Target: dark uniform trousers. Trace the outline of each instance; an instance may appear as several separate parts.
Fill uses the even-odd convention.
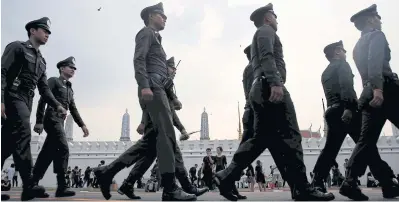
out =
[[[303,159],[303,152],[301,142],[301,137],[298,126],[294,107],[288,91],[284,87],[284,97],[282,103],[278,104],[273,104],[267,101],[270,94],[270,88],[267,83],[259,80],[253,85],[251,94],[256,91],[261,92],[264,101],[262,105],[252,101],[252,105],[254,110],[254,136],[241,144],[233,157],[231,164],[224,170],[216,174],[219,179],[228,183],[238,178],[242,171],[258,157],[268,148],[272,155],[280,171],[285,171],[285,178],[290,184],[295,185],[295,189],[306,189],[308,185],[306,174],[306,168]]]
[[[29,185],[32,171],[33,164],[32,159],[30,141],[31,143],[31,131],[30,118],[32,107],[33,95],[33,91],[30,93],[25,93],[19,92],[18,95],[11,92],[5,92],[4,102],[6,110],[6,115],[7,117],[2,126],[1,139],[2,152],[1,153],[1,164],[2,168],[6,159],[12,155],[13,155],[13,160],[18,167],[20,174],[22,180],[24,185]]]
[[[384,89],[383,93],[384,101],[380,108],[373,108],[368,104],[373,98],[373,93],[370,85],[365,85],[359,100],[360,109],[362,110],[362,124],[360,137],[348,162],[347,171],[346,175],[349,180],[354,179],[358,176],[364,175],[367,165],[371,165],[375,166],[374,174],[381,184],[382,185],[391,183],[391,173],[386,171],[379,163],[381,163],[380,156],[376,154],[377,147],[376,145],[383,127],[387,119],[397,127],[399,127],[399,97],[397,96],[399,93],[399,82],[390,80],[389,78],[385,78]]]
[[[117,173],[124,168],[135,164],[130,174],[129,181],[134,181],[142,177],[142,175],[146,172],[157,157],[160,171],[161,174],[168,173],[175,174],[177,178],[184,187],[183,181],[188,181],[188,173],[184,166],[183,158],[180,150],[176,142],[174,128],[168,98],[164,90],[160,88],[153,88],[153,92],[154,96],[152,101],[145,103],[141,99],[140,101],[144,111],[148,112],[149,115],[145,121],[144,136],[108,166],[113,173]],[[169,168],[172,164],[174,169]],[[170,123],[171,129],[168,128]]]
[[[46,132],[47,136],[40,152],[36,161],[33,171],[34,180],[39,180],[43,178],[46,171],[53,161],[53,165],[54,173],[58,174],[62,174],[63,177],[66,172],[68,167],[69,153],[69,147],[66,139],[64,127],[64,119],[57,116],[57,112],[51,109],[47,109],[44,119],[44,123],[43,125]],[[64,179],[61,181],[65,181]]]
[[[327,178],[329,174],[330,170],[333,165],[341,147],[344,140],[347,134],[357,143],[359,140],[362,121],[360,113],[356,111],[352,110],[352,119],[349,124],[345,124],[341,119],[343,113],[345,109],[339,105],[333,106],[328,108],[325,114],[325,118],[327,123],[328,128],[326,140],[326,143],[317,161],[313,171],[316,179],[321,181]],[[374,175],[378,176],[377,172],[391,173],[394,174],[392,170],[386,162],[381,159],[378,152],[377,147],[374,147],[371,152],[375,159],[374,161],[369,163],[370,169]]]

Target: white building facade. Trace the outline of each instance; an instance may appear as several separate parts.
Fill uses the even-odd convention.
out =
[[[98,165],[101,160],[105,160],[107,165],[114,160],[128,148],[134,144],[134,142],[126,141],[118,141],[112,142],[108,141],[86,142],[69,142],[70,154],[69,164],[71,167],[78,166],[84,170],[87,166],[94,167]],[[228,163],[231,162],[232,156],[236,150],[239,144],[239,140],[195,140],[180,142],[179,146],[183,154],[185,165],[187,170],[195,164],[201,165],[205,152],[205,148],[211,148],[214,154],[218,146],[223,147]],[[381,136],[377,144],[382,158],[391,166],[395,174],[399,173],[399,137],[389,136]],[[325,138],[316,139],[310,138],[307,139],[303,138],[302,143],[304,151],[304,158],[308,173],[312,171],[321,150],[324,146],[325,142]],[[337,159],[341,172],[344,172],[343,163],[345,158],[349,158],[355,145],[352,139],[348,137],[344,142]],[[51,164],[43,179],[40,183],[46,187],[56,187],[56,176],[53,172]],[[39,136],[32,136],[32,155],[35,162],[43,142],[43,138]],[[267,149],[258,159],[263,163],[266,173],[269,173],[268,167],[275,163]],[[132,167],[121,171],[115,178],[116,183],[120,185],[128,175]],[[12,156],[5,163],[4,168],[9,167],[12,162]],[[150,170],[145,173],[144,178],[148,178],[150,174]],[[366,179],[364,175],[361,180],[364,186]]]

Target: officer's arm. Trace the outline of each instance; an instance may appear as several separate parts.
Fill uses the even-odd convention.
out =
[[[385,50],[387,45],[387,41],[385,36],[383,32],[379,31],[376,31],[376,32],[372,34],[374,35],[371,40],[369,45],[368,60],[368,76],[369,82],[370,82],[373,89],[379,89],[383,90],[383,66],[385,54]]]
[[[256,41],[257,39],[257,47],[258,55],[262,71],[266,77],[266,81],[268,82],[270,86],[282,86],[276,65],[274,54],[274,46],[276,34],[274,30],[269,26],[265,26],[258,30]]]
[[[248,101],[248,93],[249,93],[247,89],[247,84],[246,86],[247,82],[247,78],[248,80],[247,75],[248,65],[244,70],[243,74],[243,78],[242,83],[243,81],[243,87],[246,101],[247,99]]]
[[[150,87],[146,68],[146,64],[147,54],[151,46],[154,35],[151,30],[147,29],[142,29],[137,35],[135,41],[136,43],[134,57],[134,61],[135,77],[138,84],[141,88],[148,88]]]
[[[350,66],[347,62],[342,62],[338,70],[338,74],[340,90],[341,101],[343,102],[344,106],[345,109],[349,109],[351,110],[356,109],[357,104],[355,95],[352,94],[353,90],[353,75]]]
[[[7,86],[7,74],[10,69],[16,62],[17,57],[20,52],[22,51],[21,46],[19,42],[12,42],[6,46],[1,59],[1,103],[4,103],[4,91]]]
[[[69,109],[72,116],[76,124],[80,127],[81,127],[85,126],[85,123],[84,123],[76,106],[76,104],[73,97],[72,98],[69,105]]]
[[[143,109],[142,111],[142,115],[141,124],[145,124],[146,118],[147,120],[148,113],[146,113]]]
[[[44,97],[40,97],[37,108],[36,115],[36,124],[43,124],[44,120],[44,116],[45,112],[46,103],[43,98]]]
[[[176,92],[175,94],[174,88],[174,84],[172,84],[170,88],[166,89],[165,88],[165,92],[167,96],[170,100],[174,100],[177,99]]]
[[[50,78],[47,82],[47,76],[45,72],[44,72],[39,80],[38,84],[38,89],[41,96],[41,98],[43,98],[46,103],[56,109],[58,106],[62,106],[61,105],[55,98],[50,89],[53,89],[56,81],[55,78]]]
[[[178,116],[175,110],[173,108],[172,112],[173,124],[181,133],[184,129],[185,131],[185,129]]]

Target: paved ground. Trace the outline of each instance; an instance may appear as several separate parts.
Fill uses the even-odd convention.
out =
[[[245,201],[284,201],[291,200],[290,192],[289,189],[272,190],[268,190],[266,193],[257,191],[255,192],[248,192],[248,190],[241,190],[242,194],[247,196],[249,198]],[[98,189],[87,191],[77,190],[77,195],[73,197],[67,198],[54,198],[54,190],[49,190],[50,197],[46,199],[35,199],[35,201],[51,201],[55,200],[60,201],[103,201],[104,199]],[[150,193],[139,190],[136,190],[136,194],[142,197],[141,201],[159,201],[161,197],[161,192],[154,193]],[[368,195],[371,201],[383,201],[382,195],[380,189],[372,189],[364,188],[364,193]],[[218,192],[209,192],[198,198],[198,201],[227,201],[220,196]],[[11,195],[11,201],[20,201],[20,196],[21,190],[16,189],[6,192],[2,192]],[[108,201],[124,201],[129,200],[127,197],[120,195],[116,192],[112,192],[113,197]],[[336,201],[348,201],[348,199],[344,197],[339,194],[337,189],[333,189],[329,190],[336,196]],[[393,199],[387,201],[399,201],[399,198]]]

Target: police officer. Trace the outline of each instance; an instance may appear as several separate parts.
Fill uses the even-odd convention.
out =
[[[357,143],[360,137],[361,121],[361,116],[358,112],[358,106],[356,93],[353,86],[353,74],[348,62],[346,60],[346,51],[341,41],[327,45],[324,49],[325,56],[330,63],[324,71],[321,77],[321,79],[328,107],[326,112],[325,117],[328,128],[326,143],[317,161],[313,171],[314,175],[312,185],[316,188],[323,192],[327,192],[324,181],[328,176],[332,166],[334,165],[336,157],[347,134]],[[374,174],[381,171],[393,174],[393,172],[386,162],[379,157],[377,162],[370,163],[370,168]],[[378,156],[378,151],[375,146],[373,153]]]
[[[138,161],[136,163],[131,171],[129,176],[124,182],[120,189],[121,193],[131,193],[127,190],[132,190],[135,181],[141,178],[155,160],[157,155],[140,154],[142,158]],[[176,177],[179,181],[182,187],[185,192],[199,196],[207,192],[209,188],[198,188],[192,185],[189,180],[187,171],[185,167],[181,152],[177,145],[176,163],[176,167],[175,171],[176,173]],[[181,132],[182,136],[188,136],[186,131],[177,114],[175,109],[181,109],[181,104],[175,106],[171,104],[170,108],[172,113],[173,121],[174,126]],[[145,135],[150,136],[156,138],[156,131],[148,113],[149,112],[143,111],[142,122],[146,126]],[[167,60],[168,72],[169,75],[172,80],[174,79],[176,72],[176,68],[173,56]],[[156,153],[156,148],[152,147],[153,151],[149,151],[149,153],[154,154]],[[139,131],[139,134],[142,134],[142,131]],[[126,191],[123,190],[126,189]]]
[[[140,101],[156,126],[158,132],[157,139],[157,155],[159,162],[159,167],[162,178],[161,185],[164,186],[162,199],[166,200],[186,200],[191,199],[194,195],[187,194],[176,185],[175,178],[175,164],[177,151],[176,140],[168,97],[167,98],[168,90],[165,85],[170,79],[167,74],[166,55],[162,47],[162,38],[158,33],[165,28],[166,17],[164,13],[162,3],[145,8],[141,13],[141,17],[144,21],[146,27],[140,30],[136,36],[136,44],[134,58],[135,75],[139,88],[139,97]]]
[[[69,157],[69,149],[65,134],[64,125],[65,117],[59,117],[51,106],[46,107],[46,103],[42,96],[38,104],[36,115],[36,123],[34,129],[35,132],[41,134],[44,128],[47,134],[46,138],[35,164],[33,171],[33,179],[35,183],[38,183],[43,177],[47,169],[53,160],[54,173],[57,175],[57,181],[58,187],[55,193],[55,197],[63,197],[74,196],[75,192],[67,189],[65,178],[65,175],[67,170]],[[62,104],[65,109],[69,109],[73,118],[79,127],[81,127],[85,138],[90,134],[78,111],[76,106],[71,82],[69,80],[74,76],[76,68],[74,57],[68,57],[68,58],[57,63],[60,75],[59,77],[52,77],[48,79],[48,82],[50,89],[57,100]]]
[[[138,83],[140,104],[143,111],[148,112],[149,118],[157,127],[154,129],[158,133],[155,137],[144,135],[143,138],[130,148],[116,160],[106,167],[95,171],[96,175],[99,179],[102,193],[106,199],[110,199],[110,186],[113,176],[128,165],[131,165],[139,159],[139,154],[143,152],[147,155],[157,155],[159,162],[159,167],[162,178],[161,183],[164,188],[162,196],[162,200],[174,200],[178,201],[187,200],[196,200],[195,194],[188,194],[178,187],[175,181],[175,170],[179,155],[175,134],[169,100],[171,99],[173,105],[177,106],[182,105],[177,99],[173,92],[173,84],[172,79],[168,77],[168,71],[166,61],[166,55],[161,44],[162,39],[158,32],[164,29],[166,18],[163,8],[163,4],[160,3],[156,5],[147,7],[141,12],[141,16],[146,26],[140,30],[136,36],[136,43],[134,59],[135,76]],[[151,146],[156,146],[156,149],[147,149]],[[131,158],[124,158],[129,155]],[[153,126],[145,126],[150,128]]]
[[[397,75],[393,73],[389,63],[391,58],[389,45],[385,36],[381,29],[381,17],[377,11],[377,7],[375,4],[353,15],[350,20],[361,33],[361,36],[354,48],[353,57],[362,79],[363,86],[363,90],[359,100],[359,105],[362,115],[362,125],[360,137],[349,160],[347,168],[346,178],[340,189],[341,194],[353,200],[366,200],[369,198],[362,193],[356,183],[357,177],[363,175],[368,165],[378,162],[380,156],[375,152],[378,139],[382,129],[387,119],[397,127],[399,127],[399,98],[397,95],[399,92],[399,84]],[[383,172],[381,168],[379,171],[374,173],[375,177],[379,180],[382,190],[384,198],[393,198],[399,196],[399,187],[393,182],[389,172]]]
[[[236,177],[268,147],[271,153],[280,154],[284,160],[275,162],[280,165],[282,161],[286,162],[287,169],[286,173],[290,176],[286,179],[294,186],[298,193],[295,197],[296,200],[334,200],[333,194],[325,194],[317,190],[311,188],[307,180],[306,169],[303,160],[303,152],[301,146],[301,137],[296,119],[294,106],[287,90],[284,86],[284,82],[285,72],[280,72],[276,65],[282,61],[282,46],[280,41],[276,36],[277,27],[276,14],[274,13],[272,3],[258,9],[252,13],[250,18],[258,29],[254,35],[251,47],[251,65],[253,69],[254,80],[249,96],[254,110],[255,122],[255,132],[254,137],[241,144],[233,157],[231,164],[224,170],[217,173],[214,179],[220,191],[221,195],[230,200],[235,200],[231,193],[231,181],[238,178]],[[274,59],[276,55],[281,55],[279,60]]]
[[[131,199],[140,199],[140,197],[135,195],[134,192],[133,186],[136,181],[141,178],[155,160],[157,155],[156,146],[155,142],[157,137],[157,130],[154,126],[148,113],[144,109],[141,124],[144,126],[144,130],[138,130],[139,134],[144,134],[142,138],[138,141],[117,159],[110,164],[97,171],[96,174],[100,179],[100,183],[105,181],[107,183],[102,183],[101,189],[107,192],[104,197],[110,196],[108,191],[103,189],[107,186],[108,188],[113,177],[121,170],[126,167],[130,167],[131,165],[135,164],[128,177],[124,181],[117,193],[128,196]],[[191,185],[189,181],[187,171],[184,165],[183,159],[180,150],[177,145],[176,164],[176,177],[182,186],[183,190],[198,197],[208,191],[208,189],[199,189]],[[180,130],[182,134],[186,134],[185,129],[178,117],[174,109],[181,109],[181,104],[178,100],[175,105],[171,105],[173,120],[173,124]],[[170,78],[173,80],[176,71],[174,57],[171,57],[167,62]],[[168,86],[173,87],[173,85],[169,85]]]
[[[44,187],[34,186],[32,179],[32,160],[30,146],[31,135],[30,122],[30,117],[35,88],[38,86],[39,92],[43,97],[60,115],[64,116],[66,111],[59,102],[55,99],[50,90],[47,82],[46,69],[46,63],[39,49],[40,45],[45,45],[50,34],[50,19],[44,16],[43,18],[32,21],[26,24],[25,28],[28,34],[29,40],[25,42],[16,41],[7,45],[2,55],[1,80],[1,115],[4,121],[2,128],[2,167],[7,158],[12,154],[16,165],[19,169],[23,184],[23,191],[21,195],[21,200],[29,200],[44,193]]]

